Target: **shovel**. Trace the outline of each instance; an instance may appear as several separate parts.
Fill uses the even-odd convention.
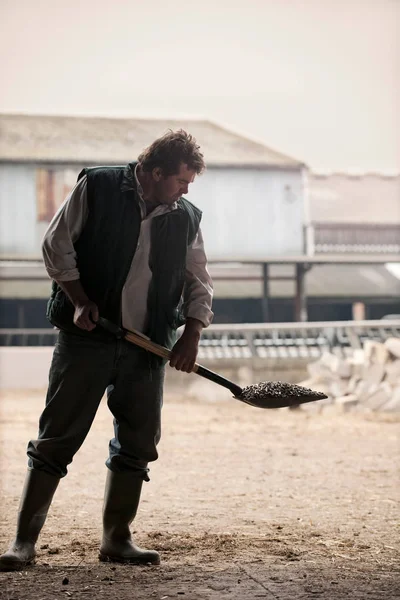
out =
[[[195,362],[193,372],[227,389],[232,393],[234,398],[255,407],[269,409],[293,406],[327,398],[325,394],[297,385],[281,382],[263,382],[242,388],[233,382]],[[120,339],[124,339],[164,359],[170,359],[172,353],[168,349],[151,341],[148,337],[139,332],[124,329],[100,316],[96,324]]]

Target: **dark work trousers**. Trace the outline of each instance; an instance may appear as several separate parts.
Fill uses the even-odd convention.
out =
[[[161,413],[165,367],[161,366],[155,368],[148,353],[124,340],[96,341],[77,335],[60,332],[55,348],[49,375],[49,384],[45,408],[40,418],[38,439],[30,441],[28,445],[29,468],[43,470],[60,478],[67,474],[67,467],[82,444],[89,431],[102,397],[107,388],[108,405],[114,417],[114,436],[109,445],[109,456],[105,464],[114,472],[130,471],[148,482],[148,463],[158,458],[157,447],[161,433]]]

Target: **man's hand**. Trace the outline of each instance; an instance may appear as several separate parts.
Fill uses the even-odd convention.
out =
[[[75,309],[73,321],[76,326],[84,330],[91,331],[96,327],[95,322],[97,322],[99,318],[99,313],[97,305],[88,298],[79,279],[78,280],[66,281],[57,281],[58,284],[63,290],[69,298]]]
[[[189,373],[192,372],[196,359],[198,351],[198,346],[203,325],[201,322],[196,319],[188,318],[183,334],[176,343],[172,349],[170,361],[170,366],[182,371]]]
[[[75,325],[81,329],[91,331],[96,327],[95,321],[96,323],[99,318],[99,313],[97,305],[95,303],[88,300],[86,303],[80,304],[75,305],[75,311],[73,320]]]

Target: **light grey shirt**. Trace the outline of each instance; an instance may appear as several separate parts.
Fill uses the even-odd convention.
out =
[[[42,251],[46,270],[51,278],[60,281],[69,281],[79,279],[74,243],[79,238],[88,217],[87,188],[87,179],[85,175],[80,179],[57,212],[48,227],[42,243]],[[135,175],[140,200],[142,219],[138,243],[122,293],[122,325],[127,329],[144,332],[147,321],[147,296],[152,275],[149,265],[151,223],[153,218],[177,208],[176,202],[173,206],[159,205],[147,216],[145,202],[142,196],[142,189]],[[213,292],[213,285],[208,270],[201,229],[199,228],[197,235],[187,252],[183,311],[186,317],[199,319],[205,327],[211,323],[213,316],[211,308]]]

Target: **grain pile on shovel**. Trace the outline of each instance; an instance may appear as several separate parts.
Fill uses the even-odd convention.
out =
[[[325,394],[298,385],[281,382],[263,382],[242,388],[233,382],[210,370],[196,363],[193,372],[209,380],[230,390],[236,399],[253,406],[266,409],[288,407],[328,398]],[[115,336],[136,345],[165,359],[171,358],[169,350],[153,342],[147,337],[140,333],[123,329],[104,318],[100,317],[96,323]]]
[[[243,388],[240,396],[234,396],[238,399],[251,405],[263,408],[277,408],[296,405],[308,402],[325,399],[326,395],[324,393],[315,391],[298,385],[277,381],[263,382],[257,384],[253,384]]]

